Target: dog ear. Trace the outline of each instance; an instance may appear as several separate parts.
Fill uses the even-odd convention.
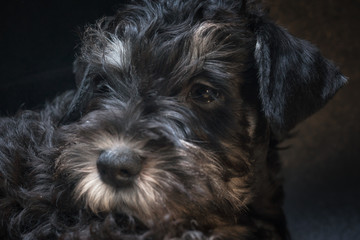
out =
[[[259,90],[259,94],[265,115],[269,120],[273,133],[281,134],[288,131],[301,121],[322,107],[336,92],[346,81],[346,79],[333,64],[322,56],[317,48],[312,45],[308,42],[297,38],[291,35],[285,30],[267,19],[262,19],[257,21],[255,30],[256,44],[254,54],[258,72]]]
[[[77,89],[70,104],[66,113],[60,122],[60,124],[66,124],[77,120],[82,117],[82,113],[85,107],[85,104],[89,102],[93,95],[94,89],[94,82],[90,79],[89,75],[90,65],[83,63],[78,60],[75,60],[74,65],[74,71]]]

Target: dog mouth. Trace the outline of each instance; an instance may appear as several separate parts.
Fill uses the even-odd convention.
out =
[[[158,148],[153,147],[154,142],[148,144],[148,148],[144,142],[140,143],[134,143],[121,139],[111,141],[107,138],[107,143],[98,137],[99,143],[84,144],[84,140],[77,143],[70,145],[57,160],[58,171],[62,172],[76,183],[73,193],[73,197],[80,205],[84,205],[95,214],[114,212],[124,213],[145,221],[160,219],[169,214],[178,216],[180,211],[174,211],[172,207],[169,207],[169,202],[174,195],[174,191],[178,195],[185,196],[186,189],[179,173],[185,163],[191,165],[189,161],[195,161],[188,158],[184,149],[177,149],[167,144],[162,144],[156,143]]]
[[[154,134],[148,137],[143,135],[136,137],[128,137],[124,134],[114,134],[110,131],[87,131],[87,135],[78,134],[70,137],[74,143],[65,146],[57,161],[57,171],[67,179],[74,183],[73,198],[79,206],[84,207],[93,213],[99,215],[113,212],[122,213],[135,217],[148,226],[167,217],[174,219],[201,219],[201,213],[214,211],[224,204],[231,204],[236,210],[241,203],[235,193],[225,194],[223,190],[228,188],[222,176],[224,176],[223,168],[217,154],[210,150],[206,150],[189,141],[179,139],[176,141]]]

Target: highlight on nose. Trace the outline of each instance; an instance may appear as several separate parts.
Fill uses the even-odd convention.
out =
[[[97,161],[97,166],[100,177],[104,183],[112,186],[117,188],[121,188],[130,187],[132,183],[136,177],[140,172],[142,167],[142,158],[132,150],[128,148],[121,148],[115,149],[105,150],[101,152]]]

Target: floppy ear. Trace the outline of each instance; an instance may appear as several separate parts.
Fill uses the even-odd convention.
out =
[[[272,130],[276,133],[281,134],[293,128],[296,124],[310,115],[322,107],[336,92],[346,81],[346,79],[333,64],[322,56],[317,48],[312,45],[308,42],[294,37],[285,30],[266,19],[262,19],[255,24],[256,47],[254,55],[258,71],[259,93],[265,115],[269,120]]]
[[[94,91],[94,82],[90,79],[89,74],[90,65],[83,63],[78,60],[75,60],[74,65],[74,71],[77,88],[77,90],[74,95],[70,105],[69,106],[68,110],[60,122],[60,124],[66,124],[77,120],[82,117],[82,112],[85,107],[85,104],[89,102],[93,95]]]

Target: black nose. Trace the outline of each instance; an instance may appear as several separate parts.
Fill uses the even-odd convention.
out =
[[[101,178],[105,183],[118,188],[129,187],[135,178],[139,173],[142,167],[142,160],[140,156],[130,149],[126,148],[122,148],[120,149],[110,150],[106,150],[101,153],[97,161],[97,168]]]

